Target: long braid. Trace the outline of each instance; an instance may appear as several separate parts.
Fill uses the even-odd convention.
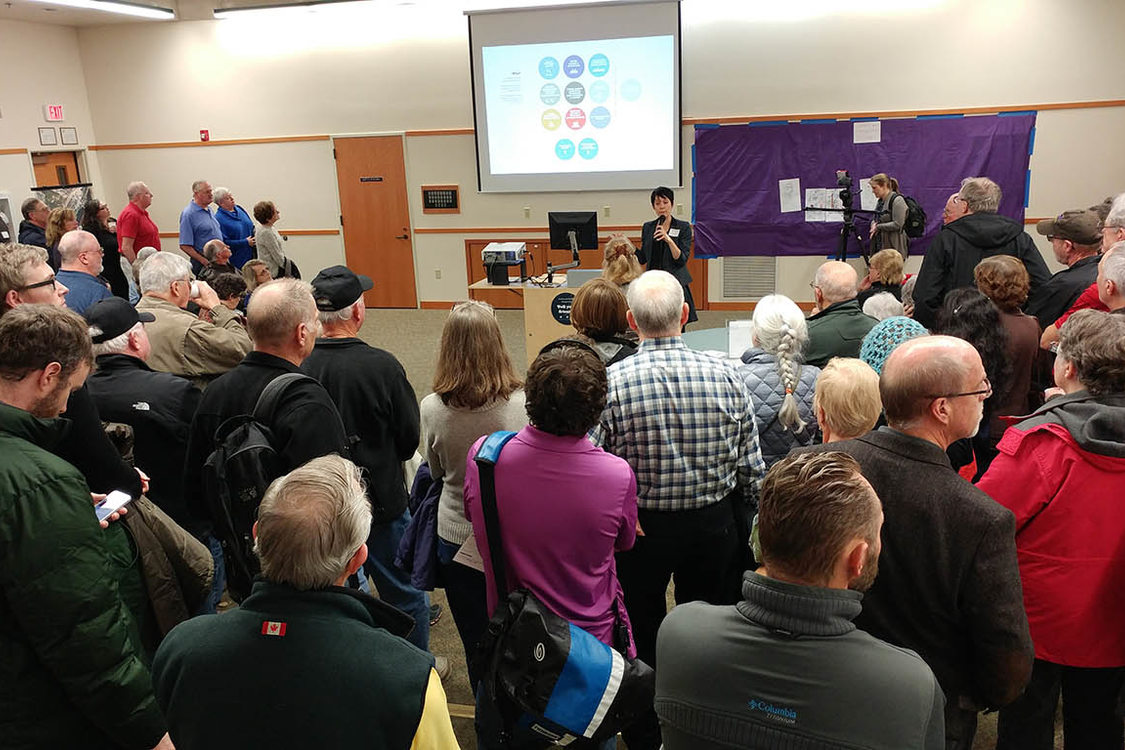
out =
[[[801,419],[795,394],[799,380],[799,367],[795,361],[796,333],[788,323],[783,323],[783,328],[777,351],[778,367],[785,393],[782,405],[778,415],[778,421],[784,428],[796,433],[801,432],[807,424]]]

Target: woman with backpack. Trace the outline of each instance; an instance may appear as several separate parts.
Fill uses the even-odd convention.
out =
[[[878,200],[870,230],[870,236],[872,240],[871,252],[875,253],[883,249],[892,248],[899,251],[904,258],[908,257],[909,239],[905,231],[908,209],[906,198],[898,192],[899,188],[898,180],[883,173],[877,173],[870,178],[869,182],[873,192]]]

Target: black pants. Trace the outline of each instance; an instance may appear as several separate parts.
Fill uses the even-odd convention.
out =
[[[1051,750],[1054,746],[1054,721],[1060,694],[1063,702],[1064,742],[1067,750],[1121,750],[1125,736],[1122,719],[1115,715],[1118,695],[1125,677],[1125,668],[1087,668],[1069,667],[1036,659],[1029,684],[1019,700],[999,712],[997,750]]]
[[[731,573],[739,544],[731,501],[727,499],[702,509],[682,511],[639,511],[639,520],[644,536],[638,536],[634,548],[616,555],[618,577],[622,585],[639,658],[656,668],[656,640],[659,627],[667,613],[666,594],[669,581],[675,579],[675,602],[703,601],[714,604],[732,604],[738,599],[731,584]],[[622,732],[629,750],[647,750],[660,747],[659,723],[653,710],[648,717]]]

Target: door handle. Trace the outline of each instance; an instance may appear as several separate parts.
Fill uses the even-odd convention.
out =
[[[409,239],[409,234],[404,234],[400,235],[396,235],[395,238],[398,239]]]

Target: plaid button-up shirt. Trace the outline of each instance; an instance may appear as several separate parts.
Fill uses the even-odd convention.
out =
[[[741,487],[745,497],[755,502],[766,467],[760,453],[751,395],[733,366],[713,357],[687,348],[679,336],[643,340],[637,354],[611,366],[608,371],[608,399],[599,424],[591,432],[591,439],[606,450],[627,460],[637,476],[638,506],[647,510],[672,511],[702,508],[714,504]]]

